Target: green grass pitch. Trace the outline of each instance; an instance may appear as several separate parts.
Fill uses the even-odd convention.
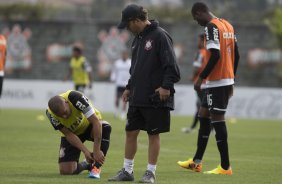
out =
[[[199,173],[194,173],[179,167],[176,163],[179,160],[183,160],[193,156],[196,148],[196,141],[197,133],[188,134],[184,134],[180,132],[181,127],[186,126],[191,123],[191,117],[173,116],[171,126],[171,132],[166,134],[161,134],[161,150],[157,168],[157,183],[162,184],[196,184],[200,183],[207,184],[218,184],[229,183],[240,184],[244,183],[248,184],[253,183],[282,183],[281,173],[282,163],[282,121],[237,119],[236,121],[228,119],[229,143],[231,164],[233,169],[234,175],[230,176],[206,175]],[[113,114],[104,114],[104,119],[111,123],[113,128],[110,147],[100,180],[89,179],[86,172],[76,176],[60,176],[58,173],[57,159],[60,133],[55,131],[46,119],[44,110],[40,111],[36,110],[23,110],[1,109],[0,112],[0,184],[41,184],[45,183],[52,184],[79,184],[108,183],[107,179],[113,176],[121,168],[123,163],[124,141],[124,128],[125,122],[114,119]],[[134,174],[137,182],[147,167],[147,136],[143,131],[138,138],[139,145],[135,160]],[[204,159],[203,171],[215,168],[219,163],[219,154],[215,142],[214,135],[211,135]],[[90,142],[86,146],[91,147]]]

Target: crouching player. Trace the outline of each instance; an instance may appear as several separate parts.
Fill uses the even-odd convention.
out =
[[[78,174],[84,170],[90,170],[89,177],[92,178],[100,178],[101,167],[104,162],[107,151],[109,147],[110,140],[111,126],[107,122],[102,120],[101,114],[97,109],[93,107],[89,100],[80,92],[70,90],[66,92],[51,98],[48,103],[48,109],[46,110],[46,114],[55,130],[59,130],[62,134],[59,155],[59,166],[60,174],[65,175],[69,175]],[[86,140],[94,142],[93,151],[88,150],[86,146],[83,144]],[[79,159],[81,150],[85,156],[85,160],[79,163]]]

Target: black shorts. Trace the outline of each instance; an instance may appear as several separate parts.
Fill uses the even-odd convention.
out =
[[[75,86],[75,90],[78,91],[82,92],[82,94],[85,90],[86,86],[85,84],[76,84]]]
[[[170,110],[167,108],[152,108],[134,107],[130,106],[128,110],[127,117],[127,121],[125,130],[127,131],[142,130],[147,131],[148,134],[152,135],[167,132],[171,131],[170,130]]]
[[[67,162],[74,161],[78,162],[79,160],[80,154],[81,152],[82,151],[77,148],[73,146],[67,141],[66,137],[61,137],[61,141],[59,153],[59,157],[58,161],[59,163],[63,162]],[[92,141],[94,140],[91,137],[92,126],[91,123],[84,133],[78,136],[81,141],[84,142],[87,140]]]
[[[227,86],[225,86],[210,88],[205,89],[205,94],[203,98],[201,106],[209,109],[210,113],[213,114],[223,114],[223,116],[226,112],[229,100],[230,94],[232,90],[233,86],[231,85]]]
[[[124,91],[125,91],[126,87],[124,87],[118,86],[116,89],[116,98],[121,98]]]

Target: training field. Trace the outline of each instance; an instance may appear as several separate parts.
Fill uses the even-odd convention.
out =
[[[183,184],[189,183],[194,184],[201,183],[205,184],[232,183],[236,184],[243,183],[274,183],[272,184],[282,183],[281,173],[282,163],[282,121],[252,120],[246,120],[240,119],[228,121],[230,156],[234,175],[230,176],[205,175],[201,173],[192,173],[177,166],[176,162],[193,156],[196,146],[196,141],[197,133],[187,134],[180,133],[180,128],[190,123],[192,117],[181,117],[177,116],[172,118],[171,131],[169,134],[163,134],[161,138],[161,151],[157,171],[157,183],[162,184]],[[17,183],[22,184],[39,184],[43,183],[54,184],[62,183],[67,184],[108,183],[107,178],[111,177],[122,167],[124,147],[124,122],[114,119],[112,114],[104,114],[104,119],[110,122],[113,128],[110,149],[102,173],[100,181],[87,178],[87,173],[85,172],[77,176],[60,176],[58,172],[57,159],[60,133],[55,131],[45,117],[44,111],[26,110],[5,110],[1,109],[0,114],[0,184],[7,184]],[[143,131],[139,139],[139,145],[137,154],[135,160],[135,179],[137,182],[145,170],[147,163],[147,136]],[[219,156],[213,135],[212,134],[204,159],[204,163],[203,170],[207,170],[212,169],[219,164]]]

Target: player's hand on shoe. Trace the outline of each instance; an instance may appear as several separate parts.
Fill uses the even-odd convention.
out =
[[[91,163],[95,160],[94,159],[92,155],[94,155],[89,151],[88,151],[84,153],[86,161],[89,163]]]
[[[126,91],[125,89],[122,95],[122,98],[123,102],[127,102],[129,99],[130,90],[126,89]]]
[[[160,96],[160,100],[163,101],[165,101],[170,95],[170,90],[165,89],[161,87],[160,87],[156,89],[155,92],[159,92]]]
[[[93,153],[94,161],[99,163],[102,164],[104,163],[105,159],[105,157],[102,151],[100,150],[98,151]]]

